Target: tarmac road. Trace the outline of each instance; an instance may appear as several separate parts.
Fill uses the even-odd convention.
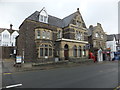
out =
[[[10,85],[17,84],[21,84],[23,85],[19,88],[114,88],[118,86],[118,63],[113,61],[114,62],[110,62],[99,64],[84,65],[75,67],[64,68],[60,68],[48,70],[39,70],[23,72],[13,73],[4,74],[3,77],[3,87]]]

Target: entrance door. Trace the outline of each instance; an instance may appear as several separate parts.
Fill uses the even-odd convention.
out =
[[[68,60],[69,56],[69,49],[67,43],[64,47],[64,54],[65,60]]]

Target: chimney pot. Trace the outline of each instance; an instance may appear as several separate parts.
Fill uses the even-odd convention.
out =
[[[10,24],[10,28],[12,31],[12,26],[14,25]]]

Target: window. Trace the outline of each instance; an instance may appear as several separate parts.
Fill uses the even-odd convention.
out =
[[[103,35],[101,35],[102,40],[103,39]]]
[[[6,38],[4,39],[9,38],[9,35],[5,34],[3,34],[3,38]]]
[[[37,39],[41,38],[40,37],[40,32],[41,31],[37,30]]]
[[[82,50],[80,45],[78,48],[78,56],[81,57],[82,57]]]
[[[50,32],[49,31],[45,33],[48,35],[46,35],[47,39],[50,39]]]
[[[82,40],[83,36],[83,35],[80,31],[76,31],[75,38],[77,40]]]
[[[96,41],[94,41],[94,47],[96,47]]]
[[[77,57],[77,47],[75,45],[73,48],[73,56],[76,57]]]
[[[82,33],[78,32],[78,40],[81,40],[81,34]]]
[[[99,37],[99,34],[97,33],[96,32],[95,37]]]
[[[52,56],[52,52],[53,54],[52,50],[52,46],[48,44],[44,44],[40,45],[40,57],[48,56]]]
[[[59,30],[57,36],[58,40],[60,38],[62,38],[62,32],[63,31]]]
[[[49,45],[49,56],[52,56],[52,47],[53,46]]]
[[[40,56],[43,56],[43,48],[40,48]]]
[[[83,50],[83,55],[85,58],[86,54],[86,47],[84,45]]]
[[[44,22],[47,22],[47,18],[48,17],[44,16]]]
[[[46,23],[47,23],[47,16],[41,15],[40,16],[40,21]]]
[[[45,48],[45,56],[48,56],[48,48]]]
[[[77,39],[77,30],[75,33],[75,39]]]
[[[46,32],[44,31],[43,31],[42,36],[43,40],[46,36]]]
[[[41,16],[40,19],[42,22],[44,17],[42,16],[44,15],[39,15]]]

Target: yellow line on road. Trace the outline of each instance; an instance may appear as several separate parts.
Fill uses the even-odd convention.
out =
[[[5,75],[11,74],[13,73],[2,73]]]
[[[120,90],[120,86],[119,86],[114,89],[115,90]]]

